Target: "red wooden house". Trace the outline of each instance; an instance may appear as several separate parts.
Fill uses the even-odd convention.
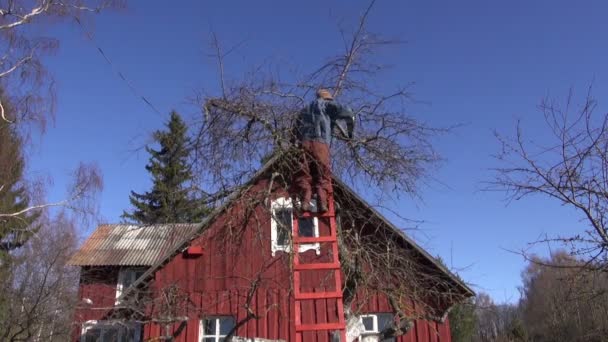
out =
[[[202,223],[146,226],[101,225],[70,261],[82,269],[79,294],[81,302],[75,314],[74,340],[91,341],[223,341],[228,337],[239,336],[240,340],[339,341],[340,334],[329,330],[301,331],[301,327],[334,326],[335,322],[345,322],[348,341],[451,341],[447,312],[454,304],[474,294],[465,284],[339,180],[333,179],[337,235],[340,245],[341,270],[336,273],[329,268],[295,272],[294,262],[316,264],[337,262],[337,243],[315,237],[331,236],[331,217],[298,217],[294,212],[280,156],[269,161],[242,189],[233,194]],[[311,243],[294,243],[291,232],[294,225],[299,235]],[[293,293],[314,293],[299,301]]]

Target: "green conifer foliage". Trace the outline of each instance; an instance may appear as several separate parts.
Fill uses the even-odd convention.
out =
[[[192,183],[193,177],[188,162],[189,155],[191,151],[190,141],[187,135],[187,127],[178,113],[173,111],[165,129],[156,131],[153,136],[154,140],[160,145],[160,149],[146,148],[150,156],[146,169],[152,177],[153,185],[151,190],[142,194],[131,191],[130,201],[133,208],[131,212],[124,211],[122,217],[127,220],[142,224],[183,223],[195,223],[201,221],[208,212],[208,209],[200,198],[196,198],[192,192]]]
[[[38,229],[36,222],[40,215],[40,211],[28,210],[31,206],[29,195],[23,179],[24,175],[25,162],[23,156],[23,148],[22,141],[16,129],[16,125],[0,120],[0,259],[4,258],[8,252],[22,246]],[[11,109],[7,101],[3,101],[3,108],[7,116]]]

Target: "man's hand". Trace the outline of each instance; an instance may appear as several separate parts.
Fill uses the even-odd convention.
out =
[[[355,120],[355,116],[353,116],[349,119],[351,120],[347,120],[347,132],[348,138],[352,140],[354,137],[354,130]]]

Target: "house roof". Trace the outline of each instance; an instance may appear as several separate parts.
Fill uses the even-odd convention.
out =
[[[85,242],[81,248],[72,256],[68,263],[75,266],[153,266],[167,254],[172,252],[187,237],[198,231],[200,224],[168,224],[148,225],[104,224],[99,226]]]
[[[153,265],[132,285],[131,289],[136,288],[143,282],[153,275],[156,270],[168,262],[178,253],[184,249],[196,238],[225,210],[232,205],[233,201],[239,197],[246,189],[257,181],[263,176],[268,174],[279,160],[285,158],[286,153],[276,153],[273,157],[268,160],[253,176],[246,184],[233,192],[222,205],[218,207],[209,214],[203,222],[194,229],[190,235],[185,235],[182,241],[175,244],[173,250],[169,251]],[[405,234],[403,231],[392,224],[361,197],[337,177],[333,176],[334,184],[339,187],[350,196],[358,201],[367,208],[390,229],[394,230],[406,243],[418,252],[449,279],[454,286],[467,296],[474,296],[475,292],[459,278]],[[125,297],[129,295],[130,291],[126,291],[122,296]]]
[[[333,176],[334,188],[340,188],[351,197],[358,201],[369,210],[389,228],[392,230],[410,246],[423,256],[427,260],[434,266],[443,273],[466,293],[470,296],[474,296],[475,292],[465,283],[436,258],[429,254],[426,250],[421,247],[411,238],[406,235],[405,232],[394,225],[372,206],[355,192],[341,180]]]

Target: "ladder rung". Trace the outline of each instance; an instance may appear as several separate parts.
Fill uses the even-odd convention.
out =
[[[323,218],[328,217],[334,217],[335,215],[336,214],[332,212],[328,210],[328,211],[322,213],[316,212],[302,212],[299,216],[299,218],[310,218],[315,217],[319,218],[319,217]]]
[[[336,298],[342,298],[342,293],[340,292],[316,292],[312,293],[312,292],[308,293],[306,292],[304,293],[296,293],[293,297],[297,300],[323,299]]]
[[[301,244],[311,243],[332,242],[337,242],[336,237],[332,236],[323,236],[319,237],[296,237],[293,239],[294,243]]]
[[[329,262],[325,263],[312,263],[300,264],[294,265],[294,269],[297,270],[322,270],[333,269],[337,270],[340,269],[340,264],[335,262]]]
[[[343,323],[321,323],[319,324],[310,324],[296,325],[295,327],[296,331],[308,331],[329,330],[340,330],[345,329],[345,324]]]

